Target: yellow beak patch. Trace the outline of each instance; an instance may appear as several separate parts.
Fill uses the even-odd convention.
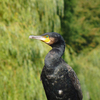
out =
[[[50,41],[49,36],[48,35],[44,36],[45,38],[45,40],[43,40],[44,42],[49,43]]]

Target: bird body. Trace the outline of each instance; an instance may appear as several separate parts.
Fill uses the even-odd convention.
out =
[[[75,73],[72,68],[63,61],[63,59],[60,60],[62,61],[58,63],[59,65],[57,67],[53,68],[47,68],[44,66],[41,76],[41,77],[43,84],[48,100],[82,100],[81,96],[79,95],[81,95],[80,91],[81,93],[79,82],[77,78]]]
[[[82,93],[79,81],[73,69],[61,58],[65,50],[65,44],[64,40],[60,34],[53,32],[49,33],[46,33],[41,36],[44,38],[45,36],[45,39],[41,39],[41,40],[51,46],[52,48],[46,56],[45,59],[45,64],[42,71],[41,76],[41,78],[43,85],[47,98],[47,100],[82,100],[83,96],[82,98]],[[32,39],[32,36],[31,37]],[[34,36],[33,37],[34,39]],[[46,39],[48,40],[45,40]]]

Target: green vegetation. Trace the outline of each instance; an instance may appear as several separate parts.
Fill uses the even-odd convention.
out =
[[[64,10],[65,10],[65,15],[63,19],[62,20],[62,30],[64,34],[62,35],[65,37],[66,41],[66,43],[70,45],[74,50],[75,51],[78,53],[85,49],[86,49],[90,50],[94,48],[98,45],[100,44],[100,12],[99,14],[100,6],[100,1],[98,0],[94,1],[96,0],[87,0],[81,1],[83,0],[78,1],[76,0],[72,0],[68,1],[66,0],[65,1],[66,6]],[[66,20],[67,19],[69,20]]]
[[[1,0],[0,3],[0,100],[46,100],[46,99],[42,84],[40,80],[40,76],[44,63],[44,59],[46,55],[51,48],[45,44],[37,40],[31,40],[27,37],[32,34],[37,35],[43,34],[45,32],[49,32],[54,31],[60,33],[64,36],[66,43],[66,49],[65,53],[63,57],[66,62],[71,66],[72,66],[75,71],[76,72],[81,84],[84,98],[83,100],[100,100],[100,80],[99,82],[100,74],[100,45],[99,47],[100,41],[100,10],[99,12],[100,6],[100,0],[91,0],[93,1],[87,0],[83,1],[69,0],[68,1],[64,0],[37,0],[19,0],[15,1],[11,0]]]

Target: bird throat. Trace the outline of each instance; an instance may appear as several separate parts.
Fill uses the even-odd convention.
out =
[[[57,66],[58,63],[59,65],[60,61],[60,60],[64,52],[65,48],[65,44],[63,43],[62,45],[62,43],[58,45],[57,44],[52,47],[52,51],[51,49],[47,55],[46,54],[45,61],[45,67],[49,68],[53,68]]]

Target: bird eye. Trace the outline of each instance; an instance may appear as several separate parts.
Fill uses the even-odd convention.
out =
[[[46,35],[46,39],[47,38],[50,36]]]

